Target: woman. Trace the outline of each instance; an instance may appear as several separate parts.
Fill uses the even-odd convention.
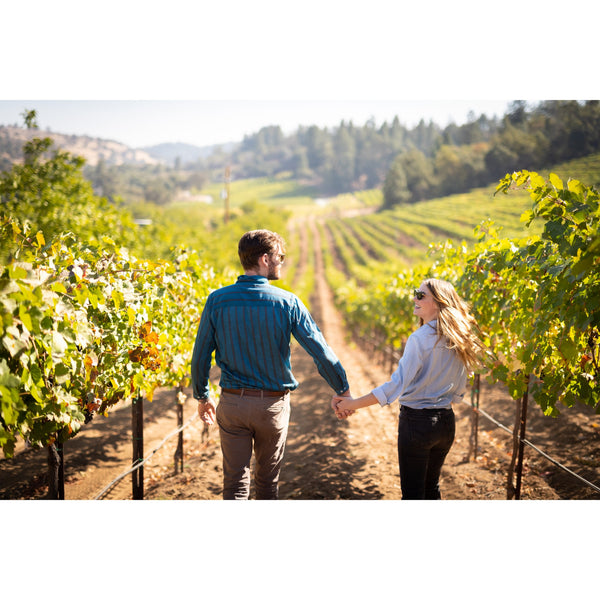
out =
[[[455,434],[455,419],[451,403],[463,400],[468,372],[480,364],[479,356],[483,353],[484,347],[475,333],[478,329],[474,318],[470,315],[468,305],[462,300],[449,282],[436,279],[426,279],[414,293],[414,314],[419,317],[420,327],[408,338],[404,352],[390,381],[374,389],[367,395],[357,398],[335,398],[337,416],[342,418],[354,410],[379,403],[382,407],[398,399],[401,405],[398,434],[398,450],[402,495],[402,499],[440,499],[439,479],[443,463],[453,443]]]

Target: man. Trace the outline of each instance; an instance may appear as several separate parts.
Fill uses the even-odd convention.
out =
[[[199,400],[198,414],[205,423],[218,423],[223,457],[224,499],[248,499],[250,487],[250,465],[253,442],[256,462],[254,479],[257,499],[278,499],[278,485],[290,415],[290,392],[299,386],[291,371],[290,344],[291,334],[313,358],[319,372],[335,392],[345,396],[350,394],[345,371],[302,302],[296,295],[269,284],[269,280],[278,280],[285,254],[284,240],[279,234],[266,230],[254,230],[243,235],[238,244],[238,253],[244,272],[234,284],[215,291],[208,296],[197,333],[192,360],[192,381],[194,397]],[[220,385],[222,389],[218,407],[209,397],[208,379],[213,350],[217,364],[221,370]],[[332,407],[339,419],[348,415],[338,411],[332,400]]]

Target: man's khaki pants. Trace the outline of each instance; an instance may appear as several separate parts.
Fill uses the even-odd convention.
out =
[[[280,397],[268,397],[241,395],[222,392],[216,411],[223,457],[223,499],[248,499],[250,492],[250,465],[254,443],[255,465],[254,481],[257,499],[277,499],[279,477],[282,464],[290,416],[290,393]]]

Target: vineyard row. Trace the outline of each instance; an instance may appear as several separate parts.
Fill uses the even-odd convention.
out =
[[[377,272],[376,261],[371,260],[368,278],[363,270],[365,249],[360,256],[347,242],[350,230],[343,221],[327,222],[335,247],[328,251],[341,257],[345,266],[345,278],[331,259],[324,256],[327,278],[348,324],[360,336],[380,340],[381,347],[400,349],[414,328],[411,291],[426,277],[433,276],[449,280],[470,303],[481,328],[481,334],[488,349],[483,370],[495,381],[505,383],[514,399],[523,396],[526,376],[533,377],[532,394],[546,415],[557,416],[560,404],[571,407],[577,400],[598,408],[600,399],[598,381],[600,370],[599,334],[600,328],[600,252],[598,192],[576,180],[563,181],[552,173],[547,181],[537,174],[525,171],[506,176],[497,191],[511,197],[515,189],[528,189],[533,205],[522,214],[525,224],[533,223],[531,235],[512,238],[501,237],[493,223],[484,223],[475,230],[477,241],[470,249],[467,244],[448,241],[430,246],[435,260],[406,269],[400,262],[392,264],[397,269],[392,277],[383,269]]]
[[[0,338],[2,345],[0,359],[0,385],[1,403],[0,444],[6,456],[12,456],[18,436],[36,447],[65,442],[97,414],[106,414],[116,403],[132,398],[139,392],[150,400],[156,387],[185,385],[189,380],[189,366],[194,339],[190,332],[198,324],[206,296],[224,282],[192,252],[181,247],[174,250],[172,261],[140,261],[106,237],[99,243],[82,244],[66,233],[47,243],[41,233],[34,234],[14,219],[6,216],[0,225],[3,239],[11,238],[16,246],[13,258],[3,270],[0,280]]]

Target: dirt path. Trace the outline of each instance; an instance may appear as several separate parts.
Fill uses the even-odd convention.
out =
[[[293,370],[301,386],[292,394],[292,410],[285,462],[280,483],[280,498],[285,499],[397,499],[401,498],[397,468],[396,441],[398,403],[384,409],[376,406],[359,411],[347,420],[338,421],[330,408],[331,390],[319,375],[312,360],[295,342],[292,349]],[[222,487],[221,455],[217,427],[206,428],[196,418],[184,431],[184,471],[174,475],[174,454],[178,438],[171,438],[144,466],[145,499],[220,499]],[[457,429],[456,440],[443,469],[441,483],[443,497],[447,499],[505,499],[507,474],[512,444],[512,437],[484,419],[480,419],[477,459],[468,461],[471,409],[466,405],[456,406]],[[125,405],[105,418],[97,418],[65,446],[66,499],[92,499],[131,464],[130,405]],[[537,406],[531,404],[528,426],[528,438],[575,471],[598,485],[600,481],[600,416],[585,408],[568,410],[558,421],[545,418]],[[313,220],[305,225],[313,230],[311,236],[301,235],[300,240],[313,239],[313,249],[303,247],[299,254],[305,262],[312,250],[315,254],[316,285],[311,304],[313,316],[346,369],[354,395],[362,395],[389,378],[390,373],[375,363],[372,356],[346,338],[341,317],[334,307],[331,294],[324,277],[321,245],[329,242],[321,239]],[[527,448],[521,495],[522,499],[600,498],[600,494],[582,485],[571,476]],[[0,461],[0,498],[42,498],[46,493],[46,452],[22,448],[14,459]],[[176,427],[175,391],[161,390],[152,403],[145,403],[145,457]],[[513,404],[501,389],[482,384],[480,406],[507,426],[512,427]],[[129,475],[107,495],[107,499],[131,498],[131,479]],[[196,405],[188,388],[183,421],[194,417]]]

